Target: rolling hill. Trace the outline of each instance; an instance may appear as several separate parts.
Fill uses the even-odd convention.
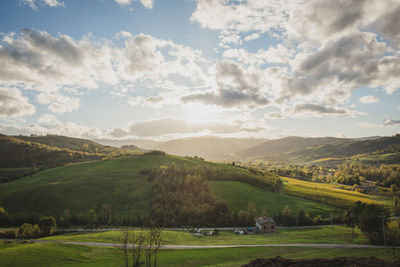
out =
[[[18,178],[38,171],[42,169],[50,168],[70,163],[94,160],[99,160],[103,158],[103,156],[80,151],[75,151],[68,149],[55,147],[9,136],[0,135],[0,181],[6,181]]]
[[[395,153],[400,151],[385,151],[392,147],[400,146],[400,134],[390,137],[374,137],[368,138],[346,139],[329,137],[317,138],[290,137],[268,141],[249,149],[244,150],[238,153],[238,157],[243,160],[260,159],[284,163],[293,163],[302,164],[322,159],[336,159],[342,157],[348,157],[362,154]]]
[[[279,158],[286,157],[287,154],[297,151],[302,151],[308,148],[322,145],[331,144],[350,143],[355,141],[349,139],[345,139],[330,137],[313,138],[295,137],[287,137],[280,139],[270,140],[258,145],[248,149],[239,152],[238,156],[243,159],[271,158]]]
[[[89,140],[85,139],[56,135],[47,135],[43,136],[14,136],[15,138],[26,141],[34,142],[57,148],[73,150],[74,151],[79,151],[91,153],[106,154],[115,153],[119,153],[122,151],[115,147],[109,146],[105,146]],[[137,147],[130,147],[129,150],[134,150],[139,152],[143,151]]]
[[[253,147],[262,143],[266,140],[265,139],[245,138],[223,138],[211,136],[204,136],[206,137],[187,138],[172,140],[159,144],[155,148],[166,152],[172,154],[183,156],[196,156],[202,157],[208,160],[216,160],[225,161],[234,160],[237,153],[248,148]]]
[[[174,164],[178,166],[217,166],[222,168],[233,169],[241,172],[250,173],[250,171],[229,165],[207,162],[199,159],[178,157],[170,155],[144,154],[119,158],[111,160],[89,162],[69,165],[46,170],[29,176],[5,183],[0,183],[0,202],[11,214],[20,211],[44,215],[60,215],[66,208],[73,214],[85,213],[90,209],[95,209],[98,213],[103,204],[111,205],[113,214],[117,216],[149,216],[150,204],[151,183],[146,175],[140,172],[145,168],[150,168]],[[226,198],[229,207],[234,210],[243,208],[248,202],[253,201],[259,206],[263,203],[268,206],[274,207],[277,202],[298,203],[296,207],[301,206],[312,215],[323,211],[328,212],[327,206],[317,202],[296,198],[280,193],[275,193],[247,184],[240,182],[233,183],[233,190],[230,194],[226,189],[232,186],[232,181],[211,182],[217,198]],[[234,199],[240,195],[241,202]],[[279,207],[274,208],[270,212],[275,212]],[[242,188],[244,194],[239,194]]]

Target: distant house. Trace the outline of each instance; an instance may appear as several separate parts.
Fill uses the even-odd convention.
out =
[[[260,233],[272,233],[276,232],[277,228],[276,222],[273,219],[266,216],[262,216],[264,217],[258,217],[256,220],[256,224],[257,232]]]
[[[366,180],[362,182],[360,182],[360,185],[355,187],[355,190],[359,192],[366,193],[372,192],[374,191],[378,191],[378,188],[376,186],[374,181],[370,181]]]

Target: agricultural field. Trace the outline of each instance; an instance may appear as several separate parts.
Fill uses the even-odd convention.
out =
[[[278,193],[272,192],[255,187],[242,182],[230,181],[212,181],[211,184],[214,192],[217,197],[226,200],[231,211],[246,210],[249,201],[254,202],[258,210],[258,214],[262,214],[264,207],[267,211],[268,216],[274,216],[279,214],[287,204],[295,215],[301,208],[312,217],[319,215],[323,217],[328,217],[332,214],[337,214],[341,212],[340,209],[320,202],[307,200],[307,199],[296,197],[283,193]]]
[[[293,178],[281,177],[284,182],[284,192],[290,195],[308,199],[316,201],[330,205],[342,208],[346,208],[351,206],[355,202],[359,201],[370,204],[382,204],[387,206],[390,205],[390,198],[385,196],[372,195],[364,194],[358,192],[352,191],[350,186],[335,184],[316,183],[294,179]]]

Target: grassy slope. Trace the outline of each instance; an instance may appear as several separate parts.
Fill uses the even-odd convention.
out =
[[[62,213],[64,209],[68,209],[73,213],[85,212],[92,208],[99,210],[103,203],[111,204],[114,215],[132,214],[132,212],[137,214],[146,215],[149,209],[150,184],[144,175],[139,174],[140,170],[146,167],[153,167],[172,164],[185,165],[212,164],[203,161],[172,156],[148,155],[137,155],[113,160],[92,162],[70,165],[47,170],[11,182],[0,184],[0,203],[11,212],[22,210],[44,214],[58,215]]]
[[[291,243],[295,244],[308,243],[320,243],[343,244],[364,244],[368,242],[364,234],[355,228],[356,238],[352,240],[351,228],[339,226],[332,227],[296,229],[278,229],[278,233],[274,234],[258,235],[237,235],[230,232],[221,231],[218,236],[194,236],[187,232],[175,231],[170,231],[164,230],[162,235],[164,244],[173,245],[220,245],[251,244],[278,244]],[[81,242],[118,243],[122,235],[122,231],[108,231],[104,232],[71,233],[43,238],[43,239],[48,240],[76,241]]]
[[[157,258],[160,266],[241,266],[242,264],[259,257],[274,257],[278,256],[295,259],[312,258],[332,258],[340,256],[373,256],[389,260],[393,260],[392,250],[376,249],[326,249],[294,247],[254,247],[252,248],[234,248],[212,249],[182,250],[164,250],[160,251]],[[58,244],[4,244],[0,243],[0,266],[110,266],[123,266],[121,251],[111,248],[98,248],[74,245]]]
[[[371,204],[378,204],[389,205],[390,201],[388,197],[363,194],[358,192],[350,191],[350,186],[339,185],[335,184],[328,184],[316,183],[294,179],[293,178],[281,177],[284,181],[284,192],[291,195],[306,198],[324,203],[338,207],[342,207],[345,208],[350,206],[357,201],[359,201]],[[340,187],[344,189],[340,189]]]
[[[158,155],[137,155],[128,157],[105,161],[101,161],[76,164],[50,169],[10,182],[0,184],[0,203],[12,213],[21,210],[38,213],[42,215],[60,215],[64,209],[69,209],[71,213],[75,214],[92,209],[99,211],[102,204],[106,203],[111,205],[114,216],[147,216],[149,209],[149,203],[150,185],[145,176],[138,173],[144,168],[174,164],[191,166],[198,165],[224,166],[228,168],[236,168],[243,173],[248,171],[228,165],[219,164],[198,160],[168,155],[164,156]],[[283,208],[285,202],[295,210],[301,206],[311,214],[327,214],[334,210],[318,203],[270,192],[244,183],[242,182],[211,182],[218,197],[226,199],[231,209],[246,209],[249,201],[255,202],[261,212],[263,205],[268,205],[271,215]]]
[[[291,208],[292,212],[297,213],[301,208],[307,212],[313,217],[318,214],[328,218],[333,213],[339,213],[340,210],[331,206],[325,205],[318,202],[308,200],[291,196],[281,193],[273,193],[241,182],[229,181],[213,181],[211,183],[214,192],[218,198],[224,199],[228,202],[228,206],[231,211],[240,210],[247,210],[248,201],[253,201],[256,205],[259,215],[263,210],[266,207],[268,215],[273,216],[278,214],[287,205]]]

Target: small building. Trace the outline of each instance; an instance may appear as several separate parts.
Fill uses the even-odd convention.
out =
[[[378,191],[378,187],[376,186],[374,181],[370,181],[366,180],[362,182],[361,181],[359,187],[358,185],[354,187],[355,191],[357,191],[363,193],[367,193],[374,192]]]
[[[256,220],[256,225],[258,234],[259,233],[273,233],[277,231],[277,225],[275,221],[273,219],[266,216],[262,216],[264,217],[258,217]]]

